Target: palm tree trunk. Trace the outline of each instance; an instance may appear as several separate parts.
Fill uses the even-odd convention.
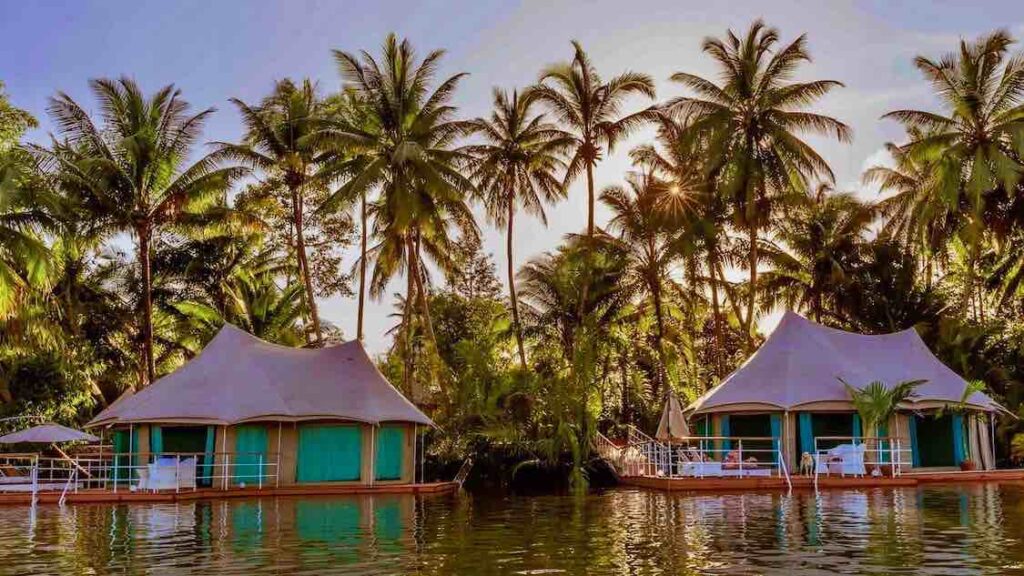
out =
[[[712,300],[713,322],[713,340],[715,372],[716,376],[720,378],[723,376],[723,370],[722,331],[720,323],[721,314],[718,290],[718,282],[716,276],[716,265],[711,265],[711,279],[710,283]]]
[[[142,315],[143,360],[145,367],[143,380],[139,385],[144,386],[155,381],[155,361],[153,348],[152,293],[151,258],[151,236],[152,232],[148,225],[142,225],[137,230],[137,234],[139,246],[139,258],[143,286]]]
[[[364,338],[364,317],[367,263],[367,241],[368,237],[367,226],[367,217],[366,194],[364,189],[361,194],[361,209],[360,213],[361,223],[361,236],[360,255],[358,309],[357,318],[357,337],[361,342]]]
[[[429,339],[435,350],[437,350],[436,340],[433,328],[429,305],[428,296],[423,279],[423,272],[419,265],[420,245],[420,241],[418,233],[415,240],[412,262],[412,268],[417,285],[417,289],[421,311],[424,316],[424,320]]]
[[[412,315],[415,298],[416,283],[412,267],[412,259],[411,242],[406,241],[407,275],[406,295],[402,317],[402,337],[403,379],[404,389],[411,392],[414,403],[421,404],[423,400],[420,390],[412,382],[412,350],[411,346],[412,334]]]
[[[588,211],[587,232],[588,238],[592,239],[595,232],[595,194],[594,185],[593,166],[591,162],[587,160],[587,172],[588,202]]]
[[[655,382],[654,398],[660,398],[660,392],[667,389],[667,365],[664,348],[664,337],[665,333],[661,293],[660,287],[659,283],[655,280],[650,287],[653,303],[655,313],[656,325],[657,350],[661,366],[658,372],[658,377]]]
[[[757,230],[756,223],[753,222],[749,224],[749,260],[748,264],[750,269],[749,297],[748,297],[746,318],[744,320],[744,327],[747,350],[749,353],[753,348],[753,341],[752,330],[757,294],[757,267],[758,261],[757,238]]]
[[[584,261],[585,265],[583,276],[583,283],[578,304],[577,315],[582,324],[583,319],[583,314],[587,304],[589,289],[591,258],[594,247],[593,243],[595,230],[595,197],[593,171],[593,164],[588,160],[587,167],[588,207],[587,242],[587,248]]]
[[[523,340],[522,329],[518,309],[518,304],[515,284],[513,256],[513,235],[514,225],[513,225],[515,210],[514,203],[510,202],[508,212],[507,249],[507,271],[510,297],[510,301],[518,350],[522,369],[527,370],[527,364]]]
[[[306,298],[314,333],[314,341],[318,346],[322,341],[322,335],[318,312],[306,251],[303,228],[303,213],[302,200],[297,187],[293,187],[291,191],[293,212],[293,219],[295,223],[295,232],[296,248],[300,274],[305,288]]]

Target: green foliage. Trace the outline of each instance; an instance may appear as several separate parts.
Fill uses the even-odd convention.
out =
[[[442,50],[418,56],[409,42],[389,35],[379,53],[334,51],[344,86],[324,95],[313,81],[282,80],[256,104],[235,100],[245,133],[199,157],[200,129],[213,110],[192,113],[173,86],[146,95],[131,79],[91,81],[100,112],[93,115],[62,92],[50,102],[57,138],[45,146],[19,144],[35,120],[0,96],[0,377],[6,386],[5,414],[26,413],[77,423],[127,389],[169,372],[194,356],[226,321],[285,346],[320,345],[340,337],[341,327],[320,324],[316,299],[349,294],[349,273],[340,269],[359,223],[359,313],[355,334],[363,337],[364,295],[380,299],[400,277],[391,347],[379,367],[401,390],[429,408],[440,427],[429,444],[432,458],[452,462],[472,453],[485,475],[506,481],[542,472],[581,490],[590,480],[591,439],[598,428],[613,434],[629,423],[650,429],[669,389],[693,400],[740,365],[758,343],[757,320],[786,306],[832,326],[874,334],[914,328],[945,364],[1024,417],[1024,119],[1024,59],[1010,54],[1007,33],[990,34],[937,61],[920,56],[915,63],[935,89],[940,111],[900,110],[887,115],[906,126],[905,142],[886,146],[893,160],[862,175],[889,195],[875,203],[832,189],[833,174],[808,137],[851,138],[848,126],[815,110],[838,81],[794,79],[811,57],[804,35],[784,45],[778,31],[756,20],[744,34],[705,39],[702,48],[721,74],[715,82],[684,71],[673,75],[686,94],[628,114],[626,104],[655,96],[652,78],[629,71],[606,80],[578,42],[572,60],[543,69],[535,86],[495,91],[490,115],[466,121],[453,104],[463,73],[440,78]],[[545,206],[559,201],[586,172],[588,227],[515,269],[513,223],[524,212],[545,222]],[[915,381],[889,388],[877,383],[849,391],[870,432],[913,392]],[[654,139],[635,146],[623,185],[607,182],[598,197],[593,168],[642,127],[654,127]],[[477,213],[504,233],[508,300],[480,240]],[[1003,454],[1020,458],[1019,423],[1005,419],[995,433]],[[598,200],[608,209],[606,225],[594,221]],[[122,254],[126,234],[134,249]]]
[[[927,380],[910,380],[897,383],[890,386],[880,381],[874,381],[861,388],[855,387],[840,378],[848,392],[855,409],[860,416],[864,426],[866,436],[877,436],[879,425],[889,420],[901,403],[912,399],[916,394],[915,389]]]

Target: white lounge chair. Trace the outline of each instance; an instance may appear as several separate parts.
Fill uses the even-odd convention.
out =
[[[863,476],[867,474],[864,463],[865,444],[841,444],[824,452],[820,451],[815,455],[816,469],[817,473],[829,475],[836,474],[843,476],[849,475],[854,476]]]

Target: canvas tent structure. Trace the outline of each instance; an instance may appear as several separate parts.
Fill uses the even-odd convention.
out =
[[[704,422],[704,429],[718,436],[770,435],[781,440],[790,466],[794,468],[801,453],[815,451],[815,437],[867,437],[842,380],[860,388],[876,380],[888,385],[908,380],[925,380],[912,400],[904,404],[893,419],[880,425],[878,436],[901,439],[901,446],[909,449],[912,467],[953,467],[970,458],[982,470],[994,467],[991,439],[992,418],[1005,410],[986,395],[978,391],[963,398],[969,384],[935,357],[913,329],[882,335],[857,334],[819,325],[793,312],[787,312],[764,344],[737,370],[686,408],[689,418]]]
[[[130,395],[123,396],[86,425],[90,428],[112,428],[114,452],[124,454],[127,468],[168,455],[193,454],[197,461],[199,483],[240,482],[272,476],[276,485],[312,483],[410,483],[414,480],[416,428],[432,426],[433,422],[385,379],[358,340],[320,349],[296,349],[265,342],[233,326],[226,324],[199,355],[175,372]]]

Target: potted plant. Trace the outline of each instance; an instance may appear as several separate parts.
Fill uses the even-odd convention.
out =
[[[866,453],[876,455],[873,459],[874,467],[870,474],[876,476],[882,475],[883,471],[880,466],[881,452],[876,449],[879,425],[889,420],[902,402],[912,398],[916,395],[915,389],[927,380],[913,380],[903,381],[891,386],[886,386],[882,381],[875,381],[862,388],[853,387],[841,378],[839,378],[846,388],[850,396],[851,400],[863,423],[865,436]],[[892,474],[892,466],[888,465],[887,473]]]
[[[976,468],[976,463],[972,460],[969,457],[960,462],[960,469],[963,471],[974,471]]]

